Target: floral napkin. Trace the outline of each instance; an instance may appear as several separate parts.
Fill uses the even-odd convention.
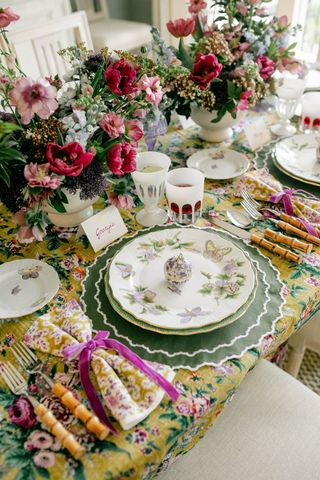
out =
[[[94,373],[99,390],[110,413],[120,424],[124,430],[130,429],[149,415],[152,410],[156,408],[164,396],[165,392],[129,361],[113,350],[99,349],[92,353],[91,368]],[[91,340],[92,332],[90,320],[84,313],[76,301],[71,301],[58,311],[53,309],[48,313],[38,318],[29,329],[24,337],[24,341],[30,348],[62,357],[62,351],[66,347]],[[174,379],[175,373],[170,367],[152,362],[145,362],[170,382]]]
[[[236,186],[236,195],[240,195],[241,189],[245,189],[258,201],[268,201],[272,195],[283,192],[285,188],[278,181],[271,177],[266,169],[260,169],[258,170],[253,170],[245,174],[239,181]],[[291,190],[291,201],[293,208],[294,215],[298,217],[306,220],[312,223],[320,223],[320,200],[310,194],[308,199],[301,195],[301,193],[307,194],[309,192]]]

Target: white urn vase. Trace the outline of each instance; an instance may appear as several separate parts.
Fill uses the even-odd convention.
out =
[[[72,227],[80,225],[83,221],[87,219],[93,215],[93,209],[92,205],[97,201],[98,197],[91,199],[82,200],[80,197],[80,190],[73,194],[69,192],[65,189],[61,189],[68,199],[68,203],[64,205],[66,211],[65,213],[61,213],[56,210],[48,204],[44,205],[44,210],[47,214],[52,224],[56,226],[63,227]]]
[[[217,112],[213,111],[213,113],[195,106],[191,106],[191,117],[194,122],[201,127],[199,134],[199,137],[207,142],[218,143],[222,142],[231,138],[233,133],[231,128],[239,122],[242,117],[242,112],[238,113],[236,118],[234,119],[228,111],[218,123],[212,123],[211,120],[217,117]]]

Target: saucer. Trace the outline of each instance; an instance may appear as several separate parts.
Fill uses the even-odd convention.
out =
[[[187,166],[190,168],[195,168],[199,170],[204,174],[206,178],[214,180],[230,180],[238,177],[244,174],[248,170],[250,163],[248,159],[245,155],[230,149],[226,149],[224,150],[211,148],[198,151],[189,157],[187,161]]]
[[[4,263],[0,267],[0,319],[16,318],[22,316],[32,313],[40,309],[48,303],[58,291],[60,282],[58,275],[54,268],[44,262],[32,259],[22,259]]]

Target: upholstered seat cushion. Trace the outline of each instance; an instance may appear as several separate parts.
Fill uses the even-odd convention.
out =
[[[320,397],[276,366],[262,359],[257,366],[247,376],[240,386],[234,398],[204,438],[188,453],[180,458],[163,474],[159,475],[159,480],[320,480]]]
[[[98,50],[106,46],[108,46],[110,50],[132,50],[148,43],[151,41],[151,36],[150,32],[151,26],[144,23],[115,19],[108,18],[89,22],[92,39],[95,50]]]

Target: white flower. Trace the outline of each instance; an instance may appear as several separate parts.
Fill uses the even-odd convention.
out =
[[[78,86],[77,82],[73,81],[72,81],[65,83],[58,91],[58,100],[59,104],[62,104],[67,103],[76,96]]]
[[[244,63],[248,63],[253,61],[254,57],[255,56],[251,53],[246,53],[246,51],[243,55],[243,57]]]

